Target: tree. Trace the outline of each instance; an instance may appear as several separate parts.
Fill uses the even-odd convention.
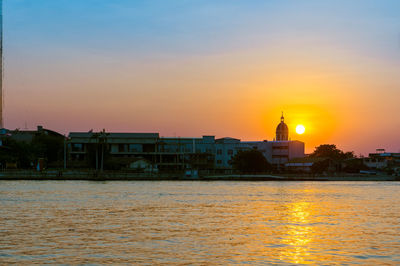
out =
[[[347,160],[343,163],[345,164],[342,170],[345,172],[350,173],[358,173],[362,170],[369,170],[369,167],[364,164],[362,159],[360,158],[357,158],[353,159]]]
[[[312,164],[311,168],[311,172],[314,174],[321,174],[326,171],[328,170],[330,164],[329,159],[325,159],[325,160],[322,159],[321,161],[317,161]]]
[[[107,139],[110,134],[106,132],[104,128],[102,131],[95,133],[92,134],[91,138],[94,142],[94,145],[88,145],[88,155],[87,159],[88,161],[88,165],[93,165],[93,160],[95,160],[95,169],[98,170],[103,170],[107,160],[109,156],[109,151],[107,148]],[[99,160],[100,162],[100,168],[99,165]]]
[[[6,163],[16,163],[19,168],[31,168],[36,165],[39,158],[43,158],[49,167],[60,167],[62,163],[64,147],[64,138],[60,135],[35,134],[33,138],[30,142],[16,140],[11,137],[7,137],[3,139],[3,147],[0,151],[0,161],[3,165]]]
[[[58,161],[61,162],[63,158],[64,143],[64,139],[59,137],[49,135],[41,134],[35,136],[32,141],[31,145],[31,149],[34,154],[36,158],[45,158],[48,163],[53,163]]]
[[[328,158],[337,161],[355,158],[354,152],[347,152],[345,153],[337,148],[336,145],[330,144],[325,144],[318,146],[312,154],[310,154],[310,157]]]
[[[18,142],[12,139],[8,138],[8,139],[3,140],[3,145],[0,150],[0,161],[3,166],[7,163],[16,163],[18,168],[30,168],[31,164],[34,160],[34,155],[32,152],[31,146],[25,142]]]
[[[244,151],[239,151],[232,159],[232,164],[234,168],[242,173],[247,173],[252,172],[250,173],[259,172],[265,172],[271,170],[271,166],[270,164],[259,150],[246,150]]]

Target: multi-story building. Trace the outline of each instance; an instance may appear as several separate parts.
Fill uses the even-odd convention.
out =
[[[304,150],[305,150],[305,146],[303,142],[299,141],[283,140],[285,141],[265,141],[259,142],[243,142],[246,144],[253,148],[254,148],[262,152],[264,156],[271,164],[277,168],[283,168],[285,164],[290,160],[294,158],[301,158],[305,157]]]
[[[110,157],[118,164],[130,164],[129,158],[143,158],[151,162],[156,162],[156,154],[159,137],[159,133],[108,133],[104,131],[96,133],[91,131],[87,132],[73,132],[69,134],[69,145],[68,143],[70,165],[80,167],[91,167],[95,166],[98,170],[101,168],[104,161],[104,157]]]
[[[260,150],[268,161],[277,168],[283,167],[286,162],[291,159],[304,157],[304,143],[299,141],[292,141],[288,139],[289,133],[282,114],[281,122],[278,126],[276,132],[276,140],[272,141],[242,141],[238,139],[226,137],[226,138],[215,139],[215,136],[204,136],[201,138],[169,138],[160,137],[158,133],[107,133],[103,131],[98,133],[90,132],[73,132],[69,134],[69,157],[73,164],[77,162],[80,167],[84,161],[92,166],[96,161],[96,167],[100,168],[101,163],[104,159],[105,154],[113,159],[115,163],[121,166],[130,165],[133,159],[142,158],[154,165],[161,171],[172,171],[188,169],[196,169],[220,171],[228,171],[232,169],[232,158],[241,150],[255,149]]]
[[[102,132],[98,133],[90,132],[73,132],[69,134],[69,158],[72,164],[81,167],[86,163],[87,167],[92,167],[101,168],[102,161],[104,156],[112,158],[115,165],[123,168],[137,158],[142,158],[155,165],[160,170],[182,170],[190,167],[194,167],[204,169],[209,169],[213,168],[214,162],[214,148],[215,138],[212,136],[204,136],[201,138],[160,138],[158,133],[110,133]]]
[[[265,140],[260,142],[261,141],[247,142],[242,142],[253,148],[258,150],[262,152],[264,156],[271,164],[277,168],[283,168],[288,161],[295,158],[301,158],[305,157],[304,151],[305,147],[304,142],[299,141],[295,140],[289,140],[289,131],[288,127],[285,123],[283,114],[282,113],[281,120],[276,129],[276,137],[273,141],[269,141]]]
[[[376,153],[370,153],[368,158],[363,158],[363,163],[367,166],[372,169],[378,169],[376,170],[388,168],[400,167],[400,153],[386,152],[386,151],[382,149],[378,149]]]

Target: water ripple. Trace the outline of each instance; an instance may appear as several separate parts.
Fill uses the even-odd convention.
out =
[[[400,262],[400,205],[398,199],[400,184],[393,182],[193,182],[95,182],[73,181],[69,182],[0,181],[0,264],[22,263],[55,264],[172,264],[218,265],[235,264],[263,265],[278,264],[286,265],[297,264],[350,264],[373,265],[382,264],[395,265]]]

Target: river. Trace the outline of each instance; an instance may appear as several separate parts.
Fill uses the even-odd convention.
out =
[[[216,182],[180,181],[95,182],[77,181],[0,181],[0,264],[16,263],[21,264],[39,263],[64,264],[105,264],[109,263],[156,264],[232,265],[237,264],[263,265],[268,264],[361,264],[365,265],[388,264],[400,264],[400,182],[248,182],[222,181]]]

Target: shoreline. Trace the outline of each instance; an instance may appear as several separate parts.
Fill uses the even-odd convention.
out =
[[[14,170],[10,171],[4,171],[0,172],[0,180],[14,180],[55,181],[400,181],[400,176],[378,175],[346,174],[338,174],[329,176],[317,175],[319,176],[284,174],[280,175],[260,174],[246,175],[232,174],[204,175],[197,177],[188,177],[178,173],[166,174],[133,173],[131,172],[106,171],[102,172],[77,170],[47,170],[39,172],[32,170]]]

